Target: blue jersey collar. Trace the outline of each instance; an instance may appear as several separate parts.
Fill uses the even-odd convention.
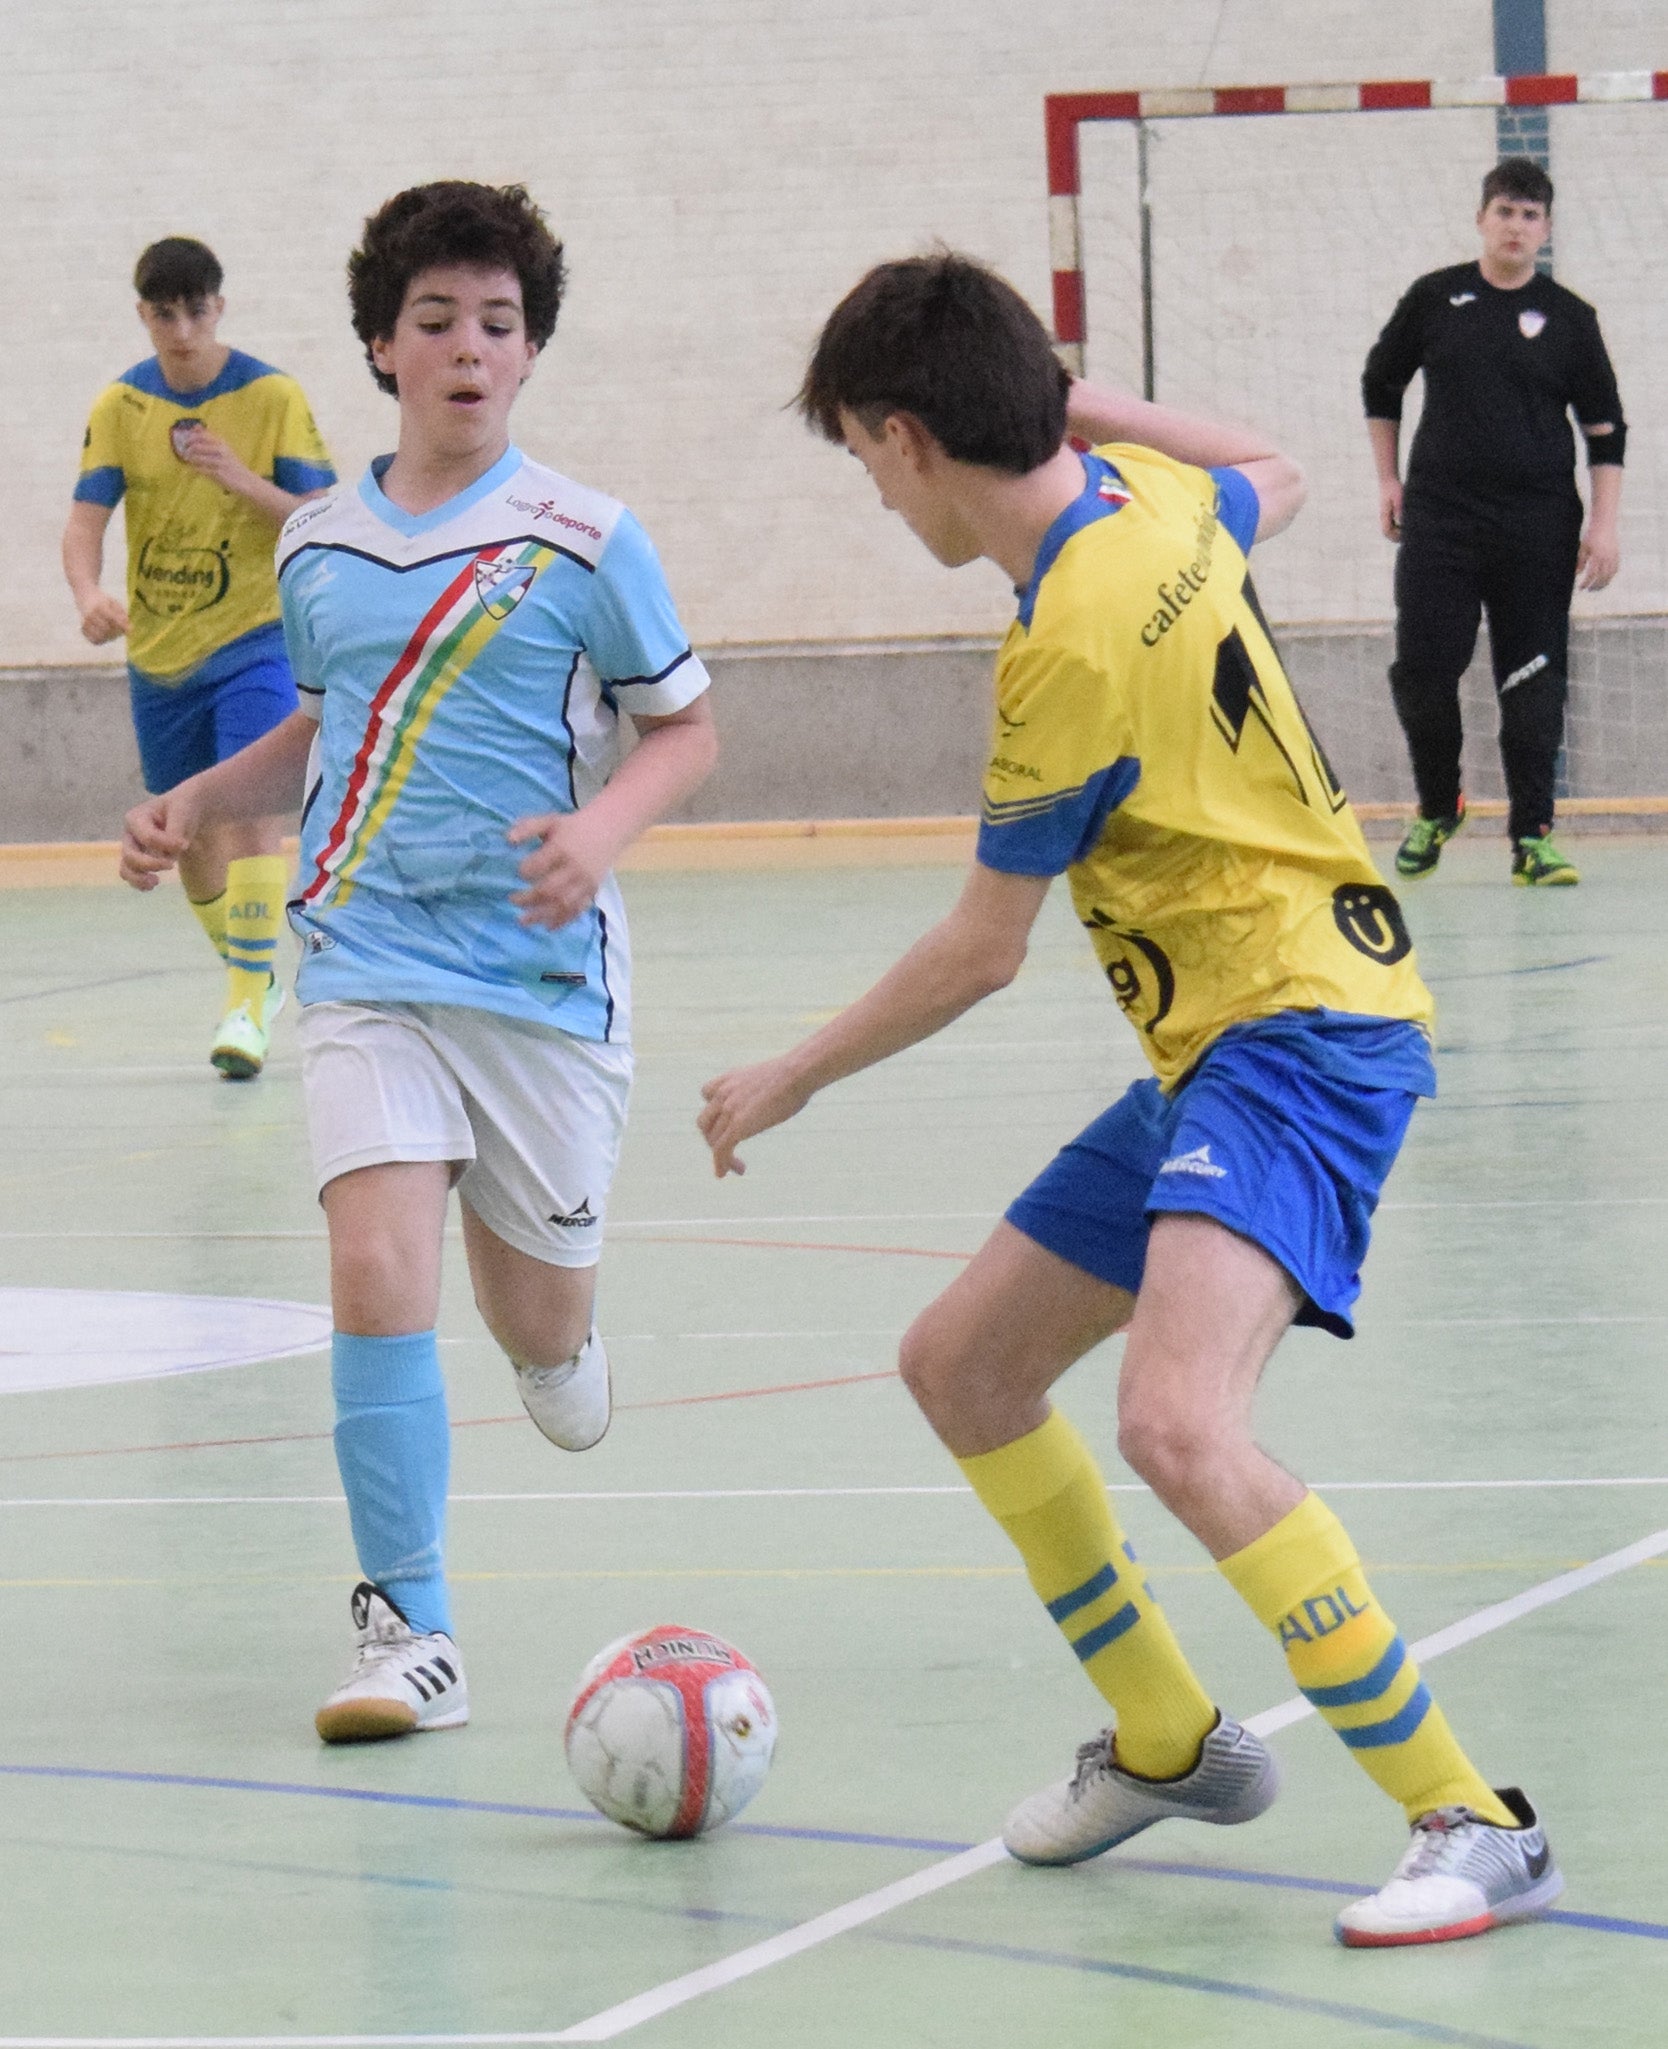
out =
[[[271,366],[236,349],[231,349],[223,368],[210,383],[193,391],[177,391],[167,383],[157,358],[153,357],[125,372],[119,381],[148,396],[161,398],[178,407],[188,409],[231,394],[260,379],[277,374]]]
[[[1084,528],[1121,510],[1130,500],[1130,494],[1114,466],[1092,451],[1080,456],[1086,479],[1083,490],[1054,520],[1043,537],[1029,582],[1017,591],[1020,623],[1029,631],[1041,582],[1055,563],[1068,540]]]
[[[508,483],[523,465],[525,458],[512,442],[501,458],[485,473],[464,490],[425,514],[413,515],[396,506],[382,491],[380,481],[394,459],[392,454],[374,458],[361,479],[358,492],[364,505],[379,519],[404,536],[418,536],[442,526]]]

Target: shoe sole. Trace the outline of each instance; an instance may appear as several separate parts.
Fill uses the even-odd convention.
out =
[[[211,1065],[226,1079],[232,1081],[245,1081],[254,1079],[262,1072],[264,1061],[252,1059],[247,1055],[228,1049],[216,1049],[211,1055]]]
[[[1379,1932],[1354,1929],[1339,1921],[1334,1926],[1335,1939],[1344,1947],[1375,1948],[1429,1945],[1471,1938],[1493,1928],[1539,1917],[1561,1896],[1565,1888],[1563,1876],[1555,1870],[1533,1888],[1483,1915],[1433,1928]]]
[[[1579,881],[1578,874],[1571,872],[1556,872],[1550,876],[1532,877],[1521,874],[1513,874],[1512,881],[1515,887],[1550,887],[1575,886]]]
[[[415,1711],[406,1703],[387,1699],[365,1698],[322,1707],[315,1716],[315,1728],[322,1741],[331,1744],[374,1742],[463,1726],[470,1716],[467,1705],[429,1722],[420,1722]]]

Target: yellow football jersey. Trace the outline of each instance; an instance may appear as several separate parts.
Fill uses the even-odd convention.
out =
[[[992,869],[1041,875],[1064,872],[1107,977],[1165,1088],[1173,1087],[1228,1026],[1290,1010],[1322,1010],[1431,1024],[1433,1011],[1397,901],[1375,870],[1360,829],[1286,678],[1250,584],[1246,556],[1258,517],[1254,490],[1238,470],[1201,471],[1138,447],[1114,446],[1085,455],[1086,491],[1051,527],[997,663],[997,725],[986,780],[977,858]]]
[[[214,382],[194,392],[177,392],[167,384],[155,358],[137,366],[99,395],[89,420],[74,497],[113,508],[126,497],[129,663],[152,683],[178,684],[194,676],[220,649],[281,616],[274,564],[277,528],[256,509],[178,457],[175,436],[189,422],[199,422],[221,437],[251,470],[286,491],[299,494],[332,485],[336,475],[299,385],[271,367],[234,349]]]

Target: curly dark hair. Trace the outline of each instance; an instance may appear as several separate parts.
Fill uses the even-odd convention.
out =
[[[361,243],[348,260],[349,295],[355,332],[363,343],[376,384],[391,395],[398,390],[394,378],[378,369],[371,353],[372,343],[391,339],[411,281],[424,270],[449,263],[514,270],[521,284],[526,333],[541,351],[553,334],[565,283],[562,245],[551,233],[545,216],[521,184],[498,187],[464,180],[446,180],[409,188],[394,196],[366,220]]]
[[[1068,375],[1055,355],[1043,324],[1018,292],[985,265],[942,248],[930,255],[884,263],[869,272],[833,311],[823,329],[796,401],[810,426],[837,445],[843,440],[840,414],[849,410],[874,434],[889,413],[912,414],[954,459],[1021,475],[1053,457],[1064,437]]]

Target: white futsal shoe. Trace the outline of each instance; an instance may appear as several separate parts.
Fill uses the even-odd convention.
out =
[[[1444,1807],[1422,1817],[1413,1826],[1412,1841],[1389,1882],[1376,1893],[1341,1911],[1334,1928],[1338,1941],[1349,1947],[1377,1947],[1442,1942],[1476,1935],[1502,1923],[1535,1918],[1562,1894],[1564,1883],[1534,1809],[1518,1788],[1503,1788],[1497,1794],[1521,1825],[1513,1829],[1487,1823],[1465,1806]]]
[[[1115,1763],[1111,1729],[1079,1747],[1074,1775],[1024,1800],[1009,1816],[1003,1832],[1003,1843],[1012,1857],[1031,1865],[1070,1865],[1098,1856],[1164,1818],[1180,1818],[1228,1826],[1252,1820],[1270,1807],[1281,1785],[1277,1761],[1256,1736],[1222,1713],[1190,1772],[1175,1780],[1153,1781],[1128,1773]]]
[[[314,1716],[318,1735],[327,1743],[375,1741],[464,1725],[469,1719],[467,1685],[455,1643],[446,1632],[415,1634],[396,1604],[374,1584],[362,1581],[354,1590],[351,1602],[353,1619],[360,1636],[352,1672]]]
[[[564,1449],[576,1452],[592,1448],[606,1434],[611,1417],[611,1375],[607,1354],[599,1334],[593,1329],[578,1354],[557,1366],[515,1366],[517,1386],[526,1411],[547,1439]]]

